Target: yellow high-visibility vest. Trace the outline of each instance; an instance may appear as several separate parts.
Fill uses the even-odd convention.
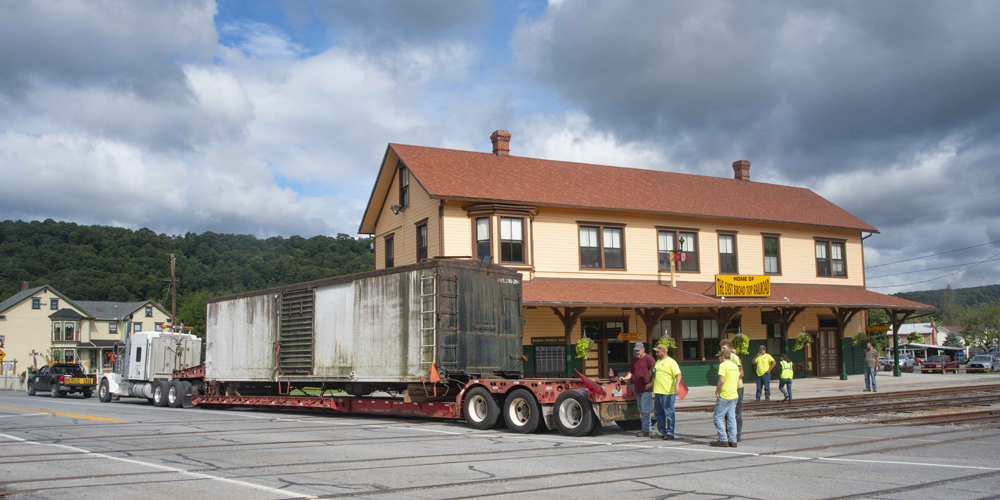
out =
[[[780,361],[781,370],[780,377],[782,379],[793,379],[793,366],[791,362],[785,361]]]

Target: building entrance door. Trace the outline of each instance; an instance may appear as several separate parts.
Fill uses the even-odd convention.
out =
[[[824,329],[819,331],[818,336],[817,349],[819,365],[819,376],[826,376],[839,375],[840,371],[840,366],[837,345],[837,340],[838,334],[837,330],[828,330]]]
[[[583,335],[591,340],[594,344],[584,364],[587,376],[596,376],[602,378],[610,377],[612,372],[616,375],[624,375],[630,368],[632,354],[631,349],[632,343],[628,341],[620,341],[617,336],[624,331],[625,325],[623,321],[617,320],[588,320],[582,321]]]

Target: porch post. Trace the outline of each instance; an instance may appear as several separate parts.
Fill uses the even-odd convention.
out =
[[[901,371],[899,367],[898,336],[899,330],[901,326],[915,311],[911,310],[883,309],[889,317],[892,324],[893,332],[893,353],[894,363],[893,376],[897,377],[901,377]],[[896,315],[902,313],[903,315],[901,319]]]
[[[649,344],[652,342],[651,338],[652,332],[655,327],[660,321],[666,313],[667,309],[663,308],[636,308],[636,313],[644,322],[646,329],[646,343]],[[652,346],[650,346],[648,350],[652,351]]]
[[[838,347],[840,354],[841,367],[840,380],[847,380],[846,367],[846,359],[843,352],[843,341],[845,338],[845,330],[847,326],[853,318],[861,309],[838,308],[832,307],[830,309],[836,317],[838,322],[838,340],[841,346]]]
[[[791,349],[788,347],[790,327],[799,314],[803,312],[806,308],[779,307],[774,308],[779,311],[780,317],[780,322],[782,341],[784,352],[790,352]]]
[[[563,324],[564,328],[566,347],[566,378],[572,378],[572,361],[575,350],[572,345],[571,338],[572,332],[580,316],[586,311],[587,307],[565,307],[565,312],[561,311],[556,307],[550,307]]]

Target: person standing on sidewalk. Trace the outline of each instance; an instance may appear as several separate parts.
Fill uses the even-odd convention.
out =
[[[659,437],[664,440],[674,440],[675,414],[675,391],[682,378],[680,368],[676,361],[669,357],[667,346],[660,344],[654,348],[656,359],[653,386],[654,402],[654,412],[657,419],[657,428],[659,435],[652,435],[651,437]]]
[[[756,368],[757,379],[756,384],[756,396],[755,400],[759,402],[761,397],[762,387],[764,390],[765,400],[770,400],[770,371],[774,368],[775,364],[774,358],[767,354],[765,345],[761,345],[758,354],[752,361]]]
[[[739,377],[737,387],[736,419],[737,433],[737,441],[741,441],[743,424],[742,413],[742,409],[744,397],[744,371],[741,360],[741,355],[733,348],[731,339],[723,339],[720,343],[721,347],[729,348],[731,352],[730,361],[739,366]]]
[[[783,402],[792,402],[792,391],[793,367],[792,363],[788,359],[787,354],[780,354],[781,359],[780,364],[781,369],[779,377],[779,391],[781,391],[784,396]]]
[[[864,352],[865,374],[865,383],[866,387],[865,392],[873,391],[877,393],[876,380],[876,375],[879,368],[878,361],[878,353],[869,341]]]
[[[724,347],[719,354],[720,365],[718,372],[719,378],[715,394],[717,398],[713,418],[719,440],[710,442],[710,446],[723,447],[737,447],[737,435],[735,409],[737,399],[736,382],[739,376],[739,369],[734,363],[730,361],[731,353],[729,349]]]
[[[626,382],[633,380],[642,423],[642,430],[637,433],[637,437],[649,437],[651,432],[651,416],[653,397],[652,371],[655,365],[655,360],[645,352],[643,344],[639,342],[634,345],[634,357],[630,370],[621,381]]]

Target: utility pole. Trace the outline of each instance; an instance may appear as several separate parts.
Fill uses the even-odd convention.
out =
[[[173,253],[171,253],[170,256],[171,290],[172,290],[172,310],[171,325],[172,327],[176,326],[176,288],[175,265],[175,258]]]

